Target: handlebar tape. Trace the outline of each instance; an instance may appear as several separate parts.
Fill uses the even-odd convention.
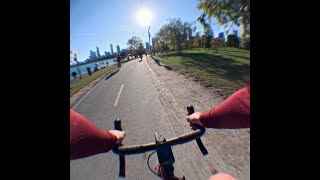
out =
[[[194,113],[195,113],[194,107],[192,105],[188,105],[187,107],[188,115],[190,115]],[[205,128],[201,126],[196,124],[194,124],[192,125],[196,127],[196,129],[201,129]]]
[[[121,177],[125,177],[125,156],[123,155],[119,155],[119,170],[120,168],[119,175]],[[120,118],[116,118],[118,119],[114,120],[114,126],[115,130],[117,130],[122,131],[122,127]]]
[[[207,155],[208,153],[207,149],[205,147],[202,142],[200,138],[197,138],[196,140],[197,144],[203,155]],[[194,108],[192,105],[188,105],[187,107],[188,115],[190,115],[194,113],[195,113]],[[196,124],[191,124],[197,129],[199,129],[204,130],[205,128],[201,126]]]

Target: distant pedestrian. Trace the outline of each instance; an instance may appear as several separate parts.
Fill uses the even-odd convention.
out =
[[[97,72],[99,70],[98,65],[96,62],[94,69],[94,72]]]
[[[106,62],[106,66],[108,66],[108,64],[110,63]]]
[[[77,72],[72,72],[72,76],[74,80],[75,79],[77,78]]]

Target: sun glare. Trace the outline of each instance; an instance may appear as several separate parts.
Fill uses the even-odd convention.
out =
[[[143,8],[139,9],[136,13],[136,21],[139,25],[143,27],[148,26],[149,26],[152,20],[152,14],[150,10],[146,8]]]

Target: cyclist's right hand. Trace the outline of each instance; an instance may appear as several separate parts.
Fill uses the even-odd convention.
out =
[[[110,130],[109,133],[113,134],[117,139],[117,143],[121,143],[124,138],[126,134],[124,131],[112,130]]]
[[[203,113],[197,112],[194,113],[186,117],[186,120],[192,124],[196,124],[204,127],[204,126],[200,120],[200,115]]]

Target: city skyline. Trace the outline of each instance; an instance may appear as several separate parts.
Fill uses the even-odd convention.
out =
[[[92,47],[98,46],[102,51],[102,52],[109,49],[109,44],[116,44],[123,48],[127,48],[127,41],[134,36],[141,38],[144,44],[149,41],[149,35],[148,31],[150,25],[150,46],[151,44],[151,40],[163,25],[167,23],[167,18],[179,18],[183,21],[194,22],[197,29],[196,32],[203,33],[203,28],[200,23],[196,21],[200,16],[202,12],[196,8],[198,3],[196,0],[163,0],[159,1],[155,0],[124,0],[110,1],[96,0],[94,4],[90,1],[85,1],[71,0],[70,5],[70,46],[71,50],[77,52],[80,63],[88,57],[88,53]],[[212,30],[216,36],[219,32],[223,32],[229,29],[229,27],[220,26],[215,19],[212,19]],[[238,30],[238,37],[242,34],[241,26],[231,28],[230,31],[234,30]],[[117,18],[108,18],[116,15]],[[119,9],[121,9],[121,13],[119,15]],[[126,7],[122,5],[126,3]]]

